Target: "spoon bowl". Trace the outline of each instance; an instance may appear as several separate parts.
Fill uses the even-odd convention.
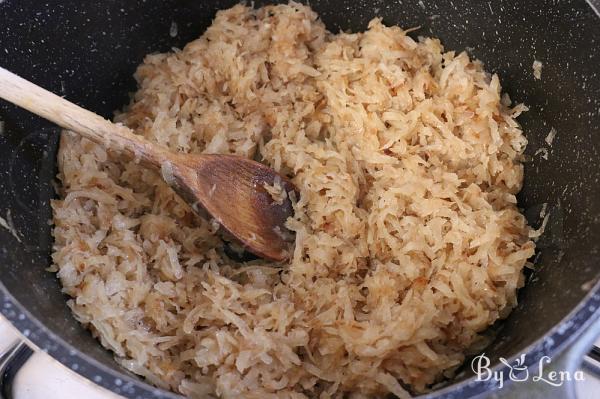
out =
[[[263,164],[240,156],[215,154],[181,154],[175,156],[176,162],[167,161],[162,164],[161,173],[164,180],[178,195],[191,205],[195,212],[202,214],[203,210],[212,216],[224,228],[241,242],[248,251],[260,257],[280,261],[288,258],[293,237],[285,225],[286,220],[293,214],[292,198],[297,198],[298,193],[291,181]],[[281,186],[282,197],[280,201],[275,200],[272,195],[264,186]]]

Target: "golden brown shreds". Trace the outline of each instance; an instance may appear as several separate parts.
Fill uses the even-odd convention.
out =
[[[282,185],[280,180],[275,180],[273,184],[270,185],[266,183],[263,184],[264,189],[266,190],[276,204],[281,205],[287,198],[287,193],[284,189]]]
[[[367,32],[331,34],[308,7],[292,3],[253,10],[241,5],[219,12],[206,34],[174,53],[148,55],[137,71],[138,90],[129,106],[115,118],[149,139],[174,151],[228,153],[259,158],[276,170],[292,174],[301,197],[294,199],[295,215],[286,225],[297,234],[293,259],[284,267],[260,259],[241,265],[226,255],[228,237],[191,211],[155,173],[108,153],[90,142],[65,133],[59,151],[59,167],[64,191],[62,201],[54,201],[55,239],[53,261],[76,318],[91,328],[125,367],[155,383],[194,398],[214,394],[224,397],[340,397],[350,392],[379,398],[389,392],[406,398],[405,386],[418,393],[453,373],[471,346],[482,344],[481,331],[509,312],[516,303],[516,290],[523,284],[522,269],[534,250],[525,219],[517,210],[514,194],[521,188],[523,173],[519,159],[527,142],[514,118],[527,107],[518,104],[511,110],[501,96],[500,81],[465,53],[445,52],[437,39],[414,40],[398,27],[385,27],[380,19],[371,20]],[[275,186],[268,186],[276,201],[281,193]]]

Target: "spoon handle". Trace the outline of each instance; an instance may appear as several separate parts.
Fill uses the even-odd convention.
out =
[[[5,69],[0,66],[0,97],[16,105],[26,109],[64,128],[71,130],[92,141],[101,145],[108,150],[114,150],[139,160],[148,166],[159,168],[161,164],[170,158],[169,151],[151,143],[142,137],[133,133],[132,130],[122,125],[113,123],[32,83]]]

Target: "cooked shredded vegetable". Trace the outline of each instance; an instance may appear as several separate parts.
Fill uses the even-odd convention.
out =
[[[387,27],[375,18],[363,33],[330,33],[309,7],[292,3],[255,9],[240,5],[218,13],[213,23],[200,38],[171,53],[148,55],[135,74],[139,87],[128,107],[114,118],[146,138],[173,151],[235,154],[256,158],[291,178],[301,193],[287,227],[295,232],[295,251],[289,264],[275,264],[261,259],[242,264],[226,256],[226,238],[215,223],[196,215],[155,173],[67,132],[63,134],[59,155],[61,199],[54,201],[55,267],[74,314],[124,366],[153,383],[193,397],[256,398],[340,397],[351,392],[358,397],[425,392],[431,385],[447,377],[464,361],[466,351],[481,343],[480,332],[509,313],[516,303],[516,290],[523,285],[522,268],[535,249],[524,218],[517,209],[515,195],[522,186],[523,170],[519,159],[527,142],[515,118],[527,107],[501,102],[501,82],[465,53],[446,52],[438,39],[409,37],[399,26]]]

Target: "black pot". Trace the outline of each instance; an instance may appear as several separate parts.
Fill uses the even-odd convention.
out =
[[[534,160],[526,165],[525,186],[518,198],[532,225],[539,226],[539,214],[544,202],[550,215],[545,234],[539,239],[534,271],[519,294],[519,305],[508,318],[493,329],[497,337],[486,350],[496,371],[504,370],[499,358],[513,359],[525,353],[525,366],[535,366],[544,355],[555,356],[578,338],[597,317],[600,300],[598,257],[600,247],[600,20],[593,9],[599,0],[480,1],[462,0],[447,1],[419,0],[390,1],[314,0],[310,2],[330,30],[363,30],[370,19],[381,15],[385,23],[407,27],[422,26],[414,35],[429,35],[441,38],[447,49],[466,50],[486,64],[486,69],[499,74],[505,90],[514,101],[526,103],[531,110],[519,118],[529,142],[527,152]],[[0,2],[0,65],[107,118],[124,105],[136,85],[131,75],[146,54],[180,47],[199,36],[210,23],[216,10],[232,6],[237,1],[159,0],[61,1],[7,0]],[[4,132],[0,137],[0,216],[6,219],[9,210],[20,241],[5,229],[0,229],[0,311],[34,344],[80,374],[113,391],[130,397],[165,398],[176,396],[152,387],[115,364],[111,354],[72,318],[55,275],[46,271],[52,244],[49,201],[53,196],[52,180],[55,174],[55,157],[60,128],[25,111],[0,101],[0,118],[4,123]],[[430,397],[472,397],[492,388],[495,382],[477,381],[468,367],[453,380],[433,392]],[[538,59],[544,64],[541,81],[533,78],[532,63]],[[558,131],[551,147],[544,140],[552,127]],[[547,159],[535,151],[543,147],[548,149]],[[586,345],[596,326],[579,347]],[[177,34],[170,30],[173,23],[177,23]]]

